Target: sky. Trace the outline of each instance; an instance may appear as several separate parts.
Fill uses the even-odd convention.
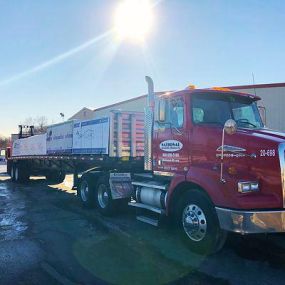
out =
[[[255,83],[264,83],[285,82],[285,1],[281,0],[230,0],[164,0],[158,2],[153,9],[154,18],[152,28],[143,45],[129,40],[118,42],[113,34],[115,10],[120,0],[51,0],[47,1],[29,0],[0,0],[0,96],[1,100],[0,119],[0,134],[5,135],[16,132],[18,124],[30,117],[46,116],[51,124],[61,121],[61,111],[67,119],[83,107],[96,108],[145,94],[147,89],[143,76],[148,75],[153,77],[156,91],[175,90],[183,89],[192,83],[198,88],[221,86],[252,84],[252,72],[255,77]]]

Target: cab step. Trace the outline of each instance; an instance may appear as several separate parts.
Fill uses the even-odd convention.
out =
[[[145,187],[167,191],[168,184],[162,184],[157,182],[155,183],[154,181],[148,182],[144,182],[134,181],[133,180],[132,185],[136,186]]]
[[[140,203],[133,201],[132,201],[128,203],[128,205],[134,207],[142,209],[148,210],[155,213],[162,215],[165,215],[165,210],[152,206],[146,204]]]
[[[137,216],[136,219],[140,221],[151,225],[157,227],[159,226],[159,221],[158,219],[154,219],[149,217],[143,216]]]

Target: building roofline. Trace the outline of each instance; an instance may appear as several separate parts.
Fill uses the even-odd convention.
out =
[[[139,99],[147,97],[147,95],[143,95],[129,99],[125,100],[115,103],[105,106],[94,109],[93,112],[95,111],[99,111],[104,109],[114,107],[120,104],[126,103],[138,100]]]
[[[88,110],[92,112],[93,110],[93,109],[86,107],[82,107],[78,112],[71,116],[68,120],[71,120],[74,116],[78,115],[81,111],[86,110]]]
[[[259,88],[264,88],[281,87],[285,87],[285,82],[283,83],[277,83],[261,84],[245,85],[231,86],[227,86],[223,88],[228,88],[232,90],[237,90]],[[123,104],[135,101],[139,99],[142,99],[147,97],[147,95],[142,95],[140,96],[139,96],[125,100],[108,105],[93,109],[93,113],[94,112],[102,110],[109,108],[115,107],[121,104]],[[161,95],[170,91],[163,91],[161,92],[155,92],[156,95]],[[76,114],[71,117],[71,118],[77,114],[76,112]],[[78,114],[80,112],[79,110]]]
[[[95,109],[92,111],[94,112],[106,109],[107,108],[109,108],[117,106],[117,105],[131,102],[135,101],[139,99],[145,98],[148,96],[146,95],[143,95],[136,97],[125,100],[115,103]],[[161,92],[155,92],[155,95],[160,95],[165,93],[169,91],[163,91]]]
[[[281,87],[285,87],[285,82],[283,83],[277,83],[261,84],[246,85],[232,86],[227,86],[224,88],[228,88],[233,90],[246,89],[252,89],[257,88],[255,89],[262,88],[266,88]]]

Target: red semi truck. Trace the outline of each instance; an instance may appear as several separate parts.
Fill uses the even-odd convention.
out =
[[[145,109],[144,130],[144,157],[132,156],[131,151],[127,159],[107,157],[103,155],[69,155],[57,156],[51,155],[35,157],[9,157],[8,168],[14,180],[18,181],[36,173],[45,174],[58,182],[62,181],[64,173],[73,171],[79,199],[86,206],[96,206],[100,212],[107,215],[116,213],[119,204],[126,203],[138,209],[137,219],[157,226],[161,217],[169,217],[178,227],[182,236],[193,251],[205,254],[216,252],[223,246],[228,231],[243,234],[285,232],[285,134],[265,128],[261,119],[256,102],[261,98],[248,94],[239,93],[224,89],[197,89],[191,88],[176,92],[167,93],[155,96],[152,79],[146,76],[148,87],[148,103]],[[85,169],[81,176],[77,174]]]

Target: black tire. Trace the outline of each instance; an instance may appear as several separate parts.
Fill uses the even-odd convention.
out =
[[[63,182],[65,178],[65,173],[62,171],[53,171],[49,172],[46,176],[46,180],[49,182],[47,183],[55,184],[59,184]]]
[[[15,182],[15,164],[12,164],[11,166],[10,173],[11,181],[14,182]]]
[[[213,204],[205,194],[198,190],[191,190],[184,195],[180,201],[176,215],[183,241],[186,242],[191,251],[204,255],[207,255],[215,253],[221,249],[226,241],[227,233],[220,229],[218,218]]]
[[[17,183],[24,183],[28,182],[30,176],[27,171],[27,168],[24,167],[24,165],[16,164],[16,165],[14,164],[12,168],[13,174],[13,178],[12,180]]]
[[[100,213],[106,216],[110,216],[115,213],[115,211],[119,205],[118,201],[113,200],[111,195],[111,191],[108,178],[106,176],[99,179],[96,186],[95,196],[96,201],[96,205]]]
[[[93,208],[94,207],[96,203],[95,194],[95,186],[93,181],[92,183],[92,179],[88,177],[82,177],[78,187],[77,188],[77,196],[80,200],[83,207],[89,208]]]

